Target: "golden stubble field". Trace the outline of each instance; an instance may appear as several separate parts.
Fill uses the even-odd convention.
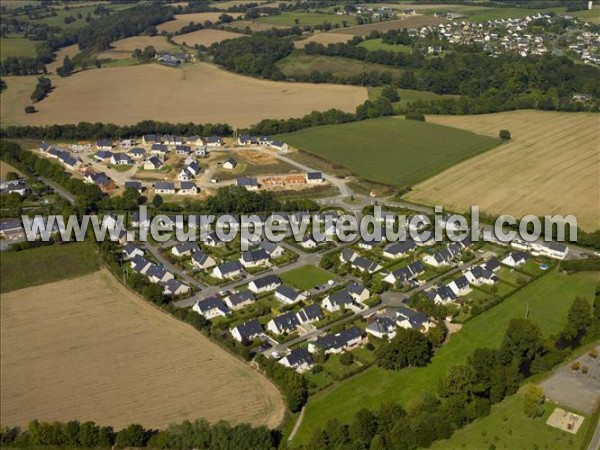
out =
[[[512,141],[493,150],[463,162],[418,185],[405,197],[409,200],[430,204],[442,204],[453,210],[464,211],[472,204],[478,204],[484,212],[496,215],[509,214],[519,217],[526,214],[544,215],[549,214],[573,214],[577,217],[579,226],[587,232],[600,229],[600,135],[598,114],[547,112],[530,110],[475,116],[428,116],[426,121],[468,130],[477,133],[497,137],[500,129],[508,129],[512,135]]]
[[[111,43],[111,48],[102,52],[96,56],[100,59],[106,58],[115,59],[127,59],[132,57],[132,53],[136,49],[144,50],[145,47],[150,46],[154,47],[157,52],[172,50],[177,47],[168,42],[164,36],[135,36],[123,39]]]
[[[247,422],[256,425],[279,426],[284,414],[283,400],[275,386],[245,363],[226,352],[196,330],[156,309],[123,287],[105,270],[84,277],[11,292],[1,297],[1,347],[0,422],[4,425],[26,425],[32,418],[46,421],[89,420],[119,428],[135,422],[148,427],[161,427],[188,419],[205,418],[211,422],[222,419],[235,423]]]
[[[326,46],[330,44],[345,43],[352,39],[354,37],[351,35],[338,33],[328,32],[320,32],[322,33],[317,33],[307,38],[293,42],[296,48],[304,48],[307,44],[311,42],[315,42]]]
[[[173,41],[179,44],[185,43],[188,46],[192,47],[196,45],[203,45],[207,47],[214,43],[229,39],[235,39],[244,36],[243,34],[235,33],[221,30],[203,29],[173,37]]]
[[[275,82],[247,77],[227,72],[207,63],[194,63],[178,69],[152,64],[89,70],[64,78],[53,77],[54,89],[47,98],[36,104],[37,113],[26,115],[23,108],[31,103],[29,97],[35,86],[35,77],[4,77],[9,87],[3,96],[0,108],[2,122],[7,124],[40,125],[75,123],[82,121],[122,124],[131,124],[148,119],[168,122],[227,123],[237,127],[249,126],[265,118],[283,119],[302,116],[316,110],[323,111],[333,108],[351,112],[367,99],[367,89],[362,87],[320,84]]]
[[[369,36],[373,31],[384,32],[397,29],[401,29],[418,28],[431,25],[436,25],[449,22],[447,20],[431,16],[405,16],[407,17],[397,20],[385,21],[343,28],[334,30],[333,33],[338,34],[346,34],[354,36]]]
[[[172,32],[178,32],[182,27],[191,23],[191,22],[203,24],[204,22],[209,21],[213,23],[217,22],[222,14],[227,14],[236,19],[244,14],[237,12],[227,12],[207,12],[201,13],[179,14],[174,16],[174,20],[160,24],[156,27],[159,33],[163,31]]]

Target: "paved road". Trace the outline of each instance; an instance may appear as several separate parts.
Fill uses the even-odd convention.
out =
[[[184,280],[189,284],[199,289],[204,289],[205,286],[190,276],[185,271],[178,268],[162,255],[158,248],[153,246],[148,242],[141,243],[144,248],[152,254],[154,258],[158,261],[169,271],[177,275]]]
[[[61,197],[67,200],[69,203],[74,204],[75,202],[75,197],[69,192],[63,188],[59,185],[48,179],[43,177],[39,177],[40,181],[41,181],[45,184],[50,187]]]

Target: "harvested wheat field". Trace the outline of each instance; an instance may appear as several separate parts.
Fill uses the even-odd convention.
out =
[[[230,1],[226,1],[214,3],[214,4],[210,6],[214,6],[216,8],[225,10],[231,7],[243,5],[250,3],[259,4],[262,4],[267,2],[269,0],[253,0],[249,2],[249,0],[232,0]]]
[[[65,56],[69,56],[71,59],[80,52],[78,44],[73,44],[73,45],[62,48],[56,52],[55,60],[45,65],[49,73],[55,73],[57,68],[63,66]]]
[[[366,36],[370,35],[372,31],[385,32],[392,30],[401,29],[418,28],[431,25],[435,25],[449,22],[445,19],[429,16],[406,16],[408,17],[398,20],[394,20],[386,21],[354,26],[335,30],[334,33],[339,34],[346,34],[354,36]]]
[[[215,43],[230,39],[234,39],[245,36],[241,34],[219,30],[208,29],[204,29],[176,36],[172,39],[179,44],[184,44],[191,47],[198,45],[203,45],[207,47]]]
[[[12,102],[1,101],[1,117],[3,122],[37,125],[76,123],[80,121],[131,124],[147,119],[170,122],[227,123],[237,127],[248,126],[266,118],[286,118],[302,116],[316,110],[321,111],[336,108],[346,111],[354,111],[356,106],[367,99],[367,90],[363,87],[320,84],[275,82],[242,76],[225,71],[207,63],[199,63],[177,68],[171,68],[154,64],[84,71],[65,78],[54,78],[55,89],[47,98],[36,104],[37,113],[26,115],[23,108],[29,104],[34,85],[17,96],[12,94],[12,82],[15,77],[7,81],[9,88],[3,95],[11,94]]]
[[[587,231],[600,229],[600,145],[599,118],[598,114],[531,111],[516,111],[504,113],[474,116],[428,116],[427,121],[496,137],[501,129],[508,129],[512,135],[512,141],[484,154],[475,157],[448,169],[440,174],[419,184],[405,197],[409,200],[430,204],[442,204],[453,210],[464,211],[472,204],[478,204],[484,212],[496,215],[509,214],[520,217],[525,214],[545,215],[550,214],[573,214],[577,217],[579,226]]]
[[[148,46],[154,47],[156,51],[167,51],[172,49],[175,47],[168,42],[164,36],[135,36],[133,37],[127,38],[111,43],[111,48],[98,54],[98,59],[108,58],[117,60],[131,58],[133,52],[136,48],[142,50]]]
[[[284,406],[278,390],[264,377],[210,341],[198,331],[158,310],[123,287],[105,270],[84,277],[11,292],[1,296],[1,350],[2,354],[0,422],[4,425],[26,425],[32,418],[46,421],[89,420],[119,428],[135,422],[148,427],[164,427],[170,423],[203,417],[212,422],[222,419],[235,423],[246,422],[276,427],[283,420]]]
[[[293,42],[296,48],[304,48],[307,44],[311,42],[315,42],[326,46],[330,44],[345,43],[349,41],[353,36],[346,34],[335,33],[326,32],[318,33],[305,39]]]
[[[229,15],[235,19],[244,14],[237,12],[205,12],[201,13],[179,14],[175,15],[173,20],[163,23],[157,26],[157,29],[159,33],[163,31],[172,32],[177,32],[184,26],[188,25],[192,22],[202,24],[207,21],[214,23],[218,21],[220,16],[225,13]]]

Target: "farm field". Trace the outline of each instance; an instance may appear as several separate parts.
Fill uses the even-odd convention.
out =
[[[273,29],[273,28],[278,29],[283,29],[288,28],[288,26],[282,25],[278,25],[260,22],[255,20],[239,20],[241,21],[236,21],[232,23],[227,24],[238,29],[243,30],[248,29],[253,32],[260,31],[265,31]]]
[[[508,129],[512,135],[512,141],[493,151],[457,165],[436,176],[417,185],[405,198],[419,203],[436,204],[441,201],[451,210],[466,211],[471,204],[478,204],[483,212],[494,215],[511,214],[519,217],[527,213],[542,216],[548,214],[573,214],[577,217],[579,226],[587,232],[600,229],[600,211],[590,205],[600,205],[600,157],[598,151],[600,140],[598,132],[598,116],[594,114],[532,111],[517,111],[504,113],[474,116],[429,116],[427,121],[496,137],[500,129]]]
[[[35,48],[36,42],[20,36],[9,36],[0,38],[0,59],[3,60],[8,57],[15,56],[29,56],[33,57],[36,56],[36,52]]]
[[[45,17],[45,18],[31,20],[35,23],[43,23],[48,25],[66,28],[78,28],[87,25],[85,18],[88,14],[91,14],[92,18],[97,18],[100,16],[93,14],[99,2],[95,2],[91,4],[78,6],[70,6],[67,10],[63,7],[55,8],[56,16]],[[103,5],[104,7],[112,10],[113,12],[122,9],[130,8],[131,4],[112,4],[108,3]],[[66,17],[71,17],[76,20],[66,25],[64,21]],[[28,21],[28,17],[24,15],[21,15],[16,18]],[[78,14],[81,14],[81,18],[78,18]]]
[[[392,400],[404,404],[424,392],[431,392],[435,390],[438,382],[445,374],[449,366],[464,362],[475,349],[481,347],[499,347],[505,331],[511,319],[524,317],[527,308],[529,308],[530,318],[539,325],[545,337],[557,332],[565,325],[567,312],[573,300],[577,296],[592,300],[600,275],[596,272],[567,275],[552,272],[512,295],[496,306],[467,322],[459,332],[451,337],[450,341],[436,353],[428,366],[421,368],[410,368],[399,371],[387,371],[374,366],[359,374],[331,388],[317,394],[309,400],[301,427],[294,441],[298,444],[304,443],[310,438],[312,430],[316,429],[333,416],[347,423],[352,419],[355,412],[362,408],[376,409],[382,402]]]
[[[400,187],[410,186],[460,161],[491,149],[499,144],[498,140],[476,134],[424,122],[401,120],[394,118],[382,118],[346,124],[316,127],[278,136],[283,140],[293,146],[315,154],[347,168],[361,178]]]
[[[448,22],[447,20],[429,16],[410,16],[403,19],[386,21],[344,28],[335,30],[335,33],[339,33],[360,36],[368,36],[373,31],[385,32],[396,29],[420,28],[424,26],[435,25]]]
[[[69,278],[73,278],[90,273],[98,269],[99,263],[97,255],[93,246],[90,242],[85,242],[62,245],[58,244],[15,252],[3,252],[0,262],[0,292],[3,293],[32,286],[36,286]]]
[[[236,6],[247,4],[249,2],[246,0],[232,0],[228,1],[218,2],[214,4],[215,8],[226,10],[231,7]],[[267,2],[269,0],[253,0],[252,3],[258,4],[262,4]]]
[[[3,425],[25,425],[34,418],[43,421],[92,420],[99,424],[120,428],[132,423],[139,423],[147,427],[164,428],[170,423],[204,418],[213,423],[221,419],[236,423],[244,422],[276,428],[283,418],[284,406],[278,390],[266,379],[240,360],[229,354],[193,328],[161,312],[123,287],[105,270],[80,278],[17,291],[2,296],[1,323],[1,344],[2,358],[0,419]]]
[[[235,19],[243,15],[242,13],[224,12],[205,12],[203,13],[177,14],[172,21],[165,22],[157,26],[157,29],[160,34],[162,31],[173,32],[177,32],[184,26],[190,24],[191,22],[198,23],[202,23],[209,21],[214,23],[218,21],[220,16],[225,13],[229,15]]]
[[[337,77],[346,77],[359,74],[366,72],[387,72],[391,74],[397,75],[401,73],[403,69],[336,56],[314,55],[308,55],[298,52],[290,55],[277,62],[277,65],[287,77],[309,76],[313,71],[324,72],[330,72]]]
[[[337,279],[337,276],[326,270],[316,266],[307,265],[282,273],[280,276],[283,282],[291,285],[303,290],[308,290],[326,283],[332,279]]]
[[[179,44],[191,47],[202,45],[208,47],[214,43],[229,39],[235,39],[243,36],[242,34],[229,32],[220,30],[204,29],[176,36],[172,39]]]
[[[307,44],[311,42],[315,42],[326,46],[330,44],[340,43],[344,43],[349,41],[353,37],[345,34],[332,33],[328,32],[320,32],[322,33],[317,33],[307,38],[293,42],[296,48],[304,48]]]
[[[107,58],[114,59],[127,59],[132,57],[133,51],[137,48],[141,50],[148,46],[153,46],[156,51],[166,51],[178,48],[167,42],[166,38],[162,36],[135,36],[116,41],[111,44],[111,49],[102,52],[97,55],[99,59]]]
[[[62,66],[64,61],[65,56],[69,56],[71,59],[80,52],[78,44],[73,44],[73,45],[62,48],[56,52],[55,60],[45,65],[49,73],[56,73],[56,69]]]
[[[447,98],[455,98],[459,96],[451,94],[439,94],[428,91],[421,91],[409,89],[397,89],[397,91],[400,96],[400,101],[397,103],[401,106],[405,106],[412,102],[423,100],[423,101],[436,100]],[[381,96],[382,87],[369,87],[369,98],[373,100]]]
[[[50,124],[77,123],[81,121],[129,124],[147,119],[150,110],[154,120],[171,122],[228,123],[237,127],[248,126],[266,118],[286,118],[302,116],[316,110],[322,111],[332,108],[352,111],[368,97],[366,88],[336,85],[274,82],[236,75],[203,62],[178,68],[172,68],[152,64],[84,71],[67,78],[52,80],[56,88],[47,98],[36,104],[37,114],[26,115],[23,108],[31,103],[29,99],[35,85],[35,77],[4,77],[9,87],[3,97],[0,111],[2,124]],[[203,104],[210,104],[212,108],[198,108]]]
[[[333,14],[295,12],[285,12],[279,15],[261,17],[258,21],[265,23],[277,25],[293,26],[296,25],[296,18],[298,21],[298,26],[314,26],[323,24],[327,22],[333,25],[342,25],[344,21],[349,25],[355,25],[356,21],[355,17],[349,16],[340,16]]]
[[[593,10],[575,11],[569,13],[579,18],[591,23],[596,24],[600,24],[600,5],[594,5],[592,9]]]
[[[377,39],[371,39],[364,41],[359,44],[359,47],[362,47],[370,51],[382,50],[387,51],[391,51],[401,53],[411,53],[412,50],[411,47],[404,45],[396,45],[384,43],[382,42],[381,37]]]
[[[455,431],[450,439],[435,442],[430,448],[434,450],[445,450],[471,448],[489,448],[493,443],[496,449],[556,448],[568,448],[575,449],[582,448],[586,435],[586,429],[591,426],[589,417],[585,419],[577,434],[573,435],[569,433],[547,425],[546,421],[557,406],[549,402],[545,402],[543,415],[534,419],[527,417],[524,412],[524,395],[519,393],[508,397],[501,402],[492,406],[491,412],[488,416],[481,418],[461,429]]]

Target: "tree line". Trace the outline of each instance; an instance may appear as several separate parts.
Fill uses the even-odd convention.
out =
[[[563,361],[571,349],[583,342],[590,342],[600,337],[600,294],[596,293],[593,310],[588,301],[579,297],[574,300],[568,314],[567,324],[562,332],[549,339],[544,339],[539,327],[529,319],[513,319],[509,324],[499,348],[478,348],[469,357],[466,363],[449,367],[445,376],[440,380],[435,393],[425,393],[409,402],[406,408],[394,402],[383,403],[376,412],[363,408],[357,412],[349,425],[333,418],[314,431],[305,449],[379,449],[402,450],[429,447],[434,441],[450,438],[454,431],[489,413],[492,405],[517,392],[521,382],[532,374],[545,372]],[[533,414],[527,414],[535,417],[540,402],[534,397]]]
[[[247,424],[232,426],[223,420],[211,425],[205,420],[199,419],[193,422],[185,421],[179,424],[173,424],[162,430],[148,429],[139,424],[132,424],[118,431],[109,426],[100,426],[92,421],[80,422],[76,420],[66,422],[41,422],[33,419],[25,430],[18,427],[0,427],[0,444],[4,447],[26,448],[39,447],[100,448],[129,448],[190,449],[188,448],[219,450],[241,449],[256,450],[276,449],[280,441],[279,433],[264,427],[253,427]]]

